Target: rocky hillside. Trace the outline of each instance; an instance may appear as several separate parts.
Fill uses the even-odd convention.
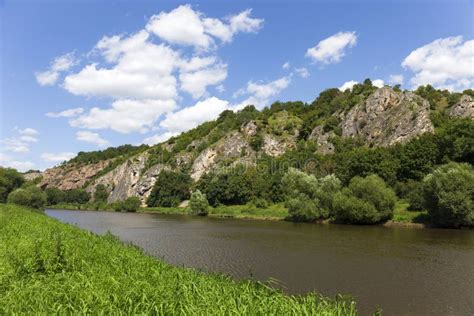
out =
[[[66,190],[82,187],[93,194],[96,185],[104,184],[109,193],[108,201],[112,202],[136,195],[144,203],[149,195],[159,173],[166,169],[179,169],[186,172],[196,181],[210,171],[218,167],[235,165],[239,163],[254,164],[257,158],[262,156],[279,157],[292,150],[302,143],[316,143],[315,154],[327,155],[335,152],[335,141],[342,139],[353,138],[370,147],[386,147],[406,142],[425,133],[432,133],[436,130],[432,119],[433,115],[441,113],[448,117],[461,117],[474,118],[474,102],[472,96],[466,94],[434,101],[425,98],[414,92],[395,90],[389,87],[377,88],[365,83],[344,92],[333,89],[325,90],[311,105],[300,102],[276,103],[260,112],[250,106],[237,113],[225,110],[216,121],[205,123],[194,129],[153,147],[141,147],[128,156],[120,155],[112,158],[106,157],[98,159],[86,162],[75,159],[60,166],[46,170],[39,185],[44,188],[55,187]]]

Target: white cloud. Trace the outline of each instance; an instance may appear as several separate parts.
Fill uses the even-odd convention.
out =
[[[42,86],[49,86],[54,85],[57,81],[59,77],[60,73],[68,70],[72,67],[78,63],[73,53],[69,53],[55,58],[51,64],[49,70],[43,72],[39,72],[35,73],[36,78],[38,83]]]
[[[24,135],[32,136],[37,135],[40,133],[36,130],[32,128],[28,128],[22,129],[15,128],[15,130],[17,130],[19,134]]]
[[[248,105],[253,105],[258,108],[261,108],[268,104],[271,98],[277,95],[282,91],[287,88],[291,81],[289,76],[285,76],[271,82],[267,83],[258,83],[251,81],[248,82],[246,87],[241,89],[234,94],[234,98],[241,95],[249,95],[247,99],[234,106],[234,110],[239,110],[243,108]]]
[[[198,102],[192,106],[184,108],[176,112],[168,114],[164,120],[160,122],[160,126],[174,133],[186,131],[197,126],[201,123],[217,118],[220,113],[229,108],[229,104],[227,101],[219,99],[215,97],[212,97]]]
[[[357,36],[355,32],[340,32],[336,34],[321,41],[315,46],[308,49],[305,55],[310,58],[315,62],[319,62],[325,64],[329,64],[336,63],[340,62],[341,58],[345,56],[345,52],[346,48],[353,47],[357,42]]]
[[[105,139],[101,138],[99,134],[87,131],[80,131],[76,133],[76,138],[77,140],[95,144],[100,147],[104,147],[110,143]]]
[[[358,84],[358,82],[353,80],[345,82],[342,86],[341,85],[338,89],[343,92],[347,90],[348,89],[352,91],[353,86],[357,84]]]
[[[225,87],[223,87],[225,86],[221,84],[221,85],[216,86],[216,90],[220,93],[222,93],[226,91]]]
[[[384,81],[381,79],[376,79],[372,81],[372,85],[376,87],[380,88],[384,87]]]
[[[289,62],[285,62],[282,66],[282,69],[289,69],[290,65],[290,63]]]
[[[164,113],[172,111],[176,106],[175,101],[171,99],[167,100],[140,100],[120,99],[113,102],[111,108],[103,109],[97,107],[93,108],[87,113],[76,118],[70,121],[70,126],[91,129],[111,129],[121,133],[140,132],[146,132],[157,120]]]
[[[35,164],[29,161],[20,161],[12,159],[11,157],[6,155],[2,153],[0,153],[0,166],[11,168],[14,168],[21,172],[24,172],[34,168]]]
[[[217,65],[207,68],[192,72],[181,73],[179,77],[181,84],[181,89],[191,94],[194,98],[198,98],[202,96],[206,93],[206,87],[210,85],[216,85],[220,83],[227,78],[227,66],[224,64],[217,64]]]
[[[19,135],[13,137],[1,139],[0,142],[4,150],[17,153],[26,153],[30,151],[30,144],[38,141],[37,137],[34,137],[40,133],[32,128],[28,128],[22,129],[15,127],[14,129]]]
[[[464,41],[462,36],[455,37],[441,38],[414,50],[406,57],[402,63],[403,68],[413,71],[414,75],[410,80],[414,88],[421,85],[430,84],[438,88],[446,88],[452,90],[461,90],[474,87],[474,40]]]
[[[179,133],[166,132],[162,134],[157,134],[150,137],[145,138],[143,141],[143,143],[151,146],[157,144],[167,141],[170,138],[177,135]]]
[[[169,12],[163,12],[153,16],[147,24],[146,29],[169,43],[183,45],[190,45],[202,50],[206,50],[215,46],[215,37],[223,42],[230,42],[235,34],[239,32],[249,33],[258,31],[263,23],[263,19],[250,18],[251,10],[246,10],[229,18],[224,22],[218,19],[212,18],[207,18],[203,13],[196,11],[189,5],[182,5],[177,8]]]
[[[53,118],[66,117],[68,117],[67,118],[76,116],[84,112],[83,108],[78,107],[80,108],[75,108],[69,109],[59,112],[50,112],[46,113],[46,116]]]
[[[71,152],[61,152],[59,153],[45,153],[41,154],[41,159],[48,162],[60,162],[67,161],[71,159],[76,156],[76,154]]]
[[[307,78],[311,75],[310,74],[307,68],[303,67],[301,68],[296,68],[294,69],[297,74],[301,77],[303,78]]]
[[[403,84],[404,80],[404,78],[402,74],[392,74],[391,76],[390,74],[389,83],[392,85]]]

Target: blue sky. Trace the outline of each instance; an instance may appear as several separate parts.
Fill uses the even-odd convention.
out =
[[[350,88],[353,83],[369,77],[379,85],[400,83],[408,89],[427,83],[453,90],[472,88],[474,81],[473,1],[242,1],[212,1],[194,2],[154,1],[0,1],[0,79],[0,165],[14,167],[22,170],[47,168],[81,151],[95,150],[123,144],[157,143],[215,117],[224,109],[238,109],[250,102],[260,108],[274,101],[299,100],[310,102],[323,90],[330,87]]]

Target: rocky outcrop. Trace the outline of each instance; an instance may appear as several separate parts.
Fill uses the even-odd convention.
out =
[[[46,170],[43,174],[43,178],[39,184],[40,187],[45,188],[49,188],[54,187],[63,190],[68,190],[81,188],[92,178],[109,164],[110,160],[106,160],[93,164],[82,165],[72,164],[51,168]]]
[[[242,124],[241,128],[240,129],[242,133],[243,134],[248,137],[251,137],[256,135],[258,131],[258,127],[255,121],[249,121],[249,122]]]
[[[224,160],[231,158],[237,158],[243,156],[254,155],[255,153],[241,133],[237,132],[233,132],[226,136],[225,136],[213,146],[201,152],[196,159],[195,159],[191,168],[191,176],[194,180],[198,180],[203,175],[211,170],[215,165]]]
[[[469,118],[474,119],[474,101],[472,97],[468,95],[462,95],[458,103],[453,106],[448,114],[452,117],[459,118]]]
[[[342,137],[353,137],[358,136],[368,144],[378,146],[388,146],[407,141],[426,132],[434,133],[434,127],[430,119],[430,109],[429,102],[411,92],[397,92],[388,87],[378,89],[364,102],[360,103],[350,110],[344,118],[342,124]]]
[[[42,177],[42,172],[35,170],[36,171],[31,171],[24,173],[23,174],[23,178],[27,181],[32,181],[40,177]]]
[[[273,135],[267,134],[263,136],[263,142],[262,149],[264,153],[273,157],[277,157],[282,155],[288,150],[296,148],[296,136],[277,137]]]
[[[312,132],[308,138],[310,140],[312,140],[316,142],[317,146],[317,152],[324,155],[334,153],[335,148],[333,144],[330,142],[330,138],[335,136],[335,133],[332,131],[325,133],[323,127],[324,126],[316,126],[312,131]]]

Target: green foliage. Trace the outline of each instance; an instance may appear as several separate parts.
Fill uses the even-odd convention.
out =
[[[474,120],[465,118],[467,119],[454,119],[450,120],[444,124],[439,132],[439,137],[438,145],[445,160],[453,160],[459,162],[467,162],[474,165]]]
[[[409,203],[408,208],[411,211],[419,211],[424,210],[424,195],[423,184],[422,182],[409,179],[405,182],[397,182],[395,189],[399,197],[405,199]]]
[[[349,186],[336,194],[333,202],[337,221],[345,223],[360,224],[373,224],[385,221],[392,218],[396,200],[396,196],[392,189],[388,188],[383,180],[376,175],[371,175],[364,178],[360,177],[355,177],[350,181]]]
[[[294,221],[302,221],[306,222],[328,218],[333,210],[333,195],[340,190],[341,185],[339,180],[333,174],[320,179],[293,168],[290,168],[281,181],[285,189],[287,198],[285,205],[288,209],[290,219]]]
[[[208,214],[209,204],[205,195],[198,190],[195,190],[191,195],[191,197],[189,203],[189,207],[192,214],[195,215],[205,216]]]
[[[90,199],[91,197],[89,193],[83,189],[71,189],[73,190],[64,191],[65,196],[64,198],[64,202],[69,203],[75,203],[82,204],[87,203]]]
[[[66,195],[63,191],[57,188],[47,188],[45,191],[45,192],[47,196],[47,205],[56,205],[65,202],[66,198],[65,200]]]
[[[41,209],[45,206],[47,197],[45,193],[40,189],[35,186],[28,186],[30,187],[14,189],[8,196],[8,203],[16,204],[34,208]]]
[[[110,147],[104,150],[99,151],[85,152],[79,152],[77,156],[70,160],[69,163],[78,163],[85,164],[96,163],[103,160],[111,159],[117,157],[132,156],[149,148],[147,145],[134,146],[126,144],[121,146],[115,147]]]
[[[106,202],[108,198],[108,192],[104,184],[99,184],[95,187],[94,200],[96,202]]]
[[[0,167],[0,203],[5,203],[9,194],[14,190],[22,185],[25,181],[23,177],[19,172],[14,169],[10,168],[6,168]]]
[[[174,171],[163,170],[160,173],[147,201],[147,205],[151,207],[159,206],[170,207],[178,206],[180,202],[189,198],[189,193],[192,180],[189,175],[179,171]]]
[[[299,315],[303,314],[322,315],[356,315],[355,303],[346,298],[339,297],[335,300],[313,293],[302,296],[287,296],[281,291],[251,280],[238,281],[221,274],[207,274],[195,270],[175,267],[145,254],[137,247],[126,245],[111,235],[100,236],[63,223],[43,215],[9,205],[1,205],[0,210],[0,277],[1,283],[0,314],[97,314],[224,315]]]
[[[439,226],[446,227],[474,226],[474,171],[471,165],[451,162],[436,169],[433,173],[428,175],[424,180],[425,204],[429,214],[433,223]]]
[[[112,203],[111,206],[115,211],[120,212],[118,211],[127,212],[136,212],[139,208],[141,204],[140,198],[136,197],[130,197],[125,200]]]

